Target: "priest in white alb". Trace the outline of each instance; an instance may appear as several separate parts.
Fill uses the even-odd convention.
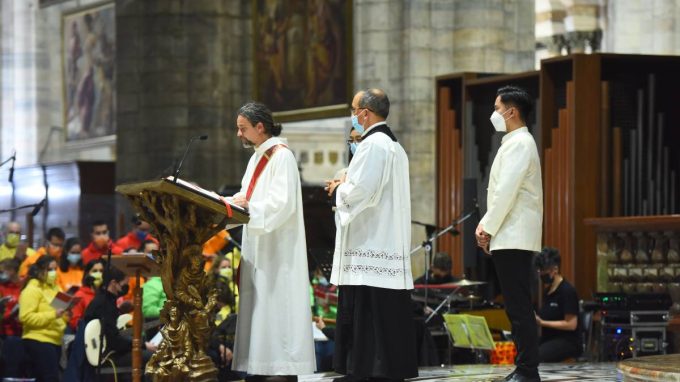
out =
[[[410,219],[411,213],[408,157],[385,121],[389,112],[389,99],[381,89],[369,89],[356,94],[352,102],[352,126],[363,135],[343,180],[328,182],[328,191],[335,205],[339,223],[330,282],[339,286],[338,308],[335,338],[334,370],[346,376],[335,379],[342,381],[369,379],[401,380],[418,376],[416,342],[410,294],[413,284],[410,262]]]
[[[296,375],[313,373],[315,369],[314,346],[311,327],[312,323],[310,303],[307,259],[300,179],[296,159],[284,140],[278,137],[281,132],[281,125],[273,123],[271,111],[263,104],[252,102],[241,107],[237,119],[238,136],[244,145],[255,149],[242,180],[242,189],[233,198],[233,203],[247,209],[251,218],[243,229],[239,292],[239,309],[232,369],[249,373],[248,380],[259,381],[266,380],[268,376],[287,376],[286,380],[296,380]]]

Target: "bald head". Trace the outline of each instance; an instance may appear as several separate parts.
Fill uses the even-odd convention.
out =
[[[15,233],[20,234],[21,232],[21,227],[19,223],[17,222],[9,222],[6,226],[6,232],[9,233]]]
[[[374,88],[364,90],[361,96],[358,104],[360,108],[365,108],[372,112],[375,116],[376,121],[383,121],[387,118],[389,114],[390,103],[386,93],[382,89]]]
[[[357,92],[354,96],[351,103],[352,112],[355,113],[356,113],[358,108],[359,108],[359,102],[364,93],[364,92],[362,89],[361,91]]]

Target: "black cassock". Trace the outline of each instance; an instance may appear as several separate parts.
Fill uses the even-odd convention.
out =
[[[336,372],[358,378],[378,378],[399,379],[418,377],[416,333],[412,310],[410,291],[364,286],[339,286],[338,309],[335,338],[334,368]]]

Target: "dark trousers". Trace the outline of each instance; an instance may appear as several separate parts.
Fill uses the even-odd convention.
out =
[[[31,369],[31,374],[36,378],[37,382],[59,382],[59,361],[61,353],[61,348],[53,344],[27,339],[22,339],[27,359],[30,361]]]
[[[512,333],[517,351],[515,362],[517,372],[528,377],[537,377],[539,360],[537,326],[531,296],[531,281],[535,277],[532,264],[533,252],[521,250],[498,250],[492,252],[492,257],[501,288],[507,314],[512,326]]]
[[[8,378],[18,378],[24,376],[25,368],[25,360],[23,343],[20,336],[8,336],[4,338],[2,345],[2,357],[4,370],[3,371],[3,377]]]
[[[579,356],[582,352],[582,345],[572,340],[559,337],[555,337],[541,342],[539,349],[539,354],[540,362],[561,362],[569,358],[574,358]]]

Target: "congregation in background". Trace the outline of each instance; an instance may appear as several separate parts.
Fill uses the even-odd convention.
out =
[[[123,368],[131,365],[132,337],[128,329],[132,322],[135,281],[116,268],[107,266],[107,256],[124,256],[128,254],[142,254],[153,256],[161,244],[151,233],[149,223],[133,217],[131,230],[116,240],[112,239],[108,223],[101,221],[91,222],[90,238],[68,237],[61,227],[50,227],[45,234],[43,246],[33,250],[25,241],[20,222],[7,223],[2,232],[2,243],[0,247],[0,312],[2,316],[0,327],[0,378],[34,378],[39,381],[92,380],[96,368],[86,360],[84,345],[84,330],[89,321],[100,319],[109,349],[114,350],[116,365]],[[238,293],[232,278],[234,266],[239,266],[240,251],[229,243],[229,233],[224,229],[205,244],[203,251],[204,268],[218,290],[218,302],[213,319],[217,328],[210,342],[209,354],[220,371],[220,378],[229,378],[233,344],[234,319],[229,319],[237,310]],[[157,347],[157,343],[151,340],[159,330],[159,320],[166,297],[159,277],[151,277],[140,281],[143,295],[142,313],[146,323],[142,347],[145,363]],[[72,303],[61,310],[52,302],[59,292],[73,297]]]

